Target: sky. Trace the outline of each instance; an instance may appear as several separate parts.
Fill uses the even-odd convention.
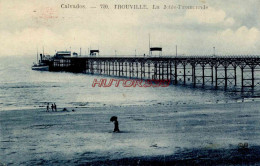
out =
[[[214,46],[216,55],[260,55],[260,0],[184,0],[0,0],[0,56],[29,56],[36,55],[37,49],[41,52],[44,49],[45,54],[54,55],[55,51],[68,50],[79,52],[82,48],[82,54],[88,54],[88,49],[100,49],[100,56],[105,56],[117,54],[126,56],[135,54],[139,55],[148,54],[149,44],[149,33],[150,35],[150,47],[163,47],[163,55],[167,56],[175,54],[176,44],[178,47],[178,55],[212,55]],[[164,5],[200,6],[204,5],[208,7],[206,10],[187,9],[173,9],[163,10]],[[147,5],[149,9],[141,10],[120,10],[114,9],[114,5]],[[62,4],[79,5],[85,5],[86,9],[67,9],[61,8]],[[100,4],[107,4],[110,9],[101,9]],[[152,4],[162,7],[157,10],[152,9]]]

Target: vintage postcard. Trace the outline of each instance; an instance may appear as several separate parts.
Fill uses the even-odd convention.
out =
[[[260,0],[238,0],[234,1],[218,0],[0,0],[0,144],[0,166],[9,165],[151,165],[260,165],[260,20]]]

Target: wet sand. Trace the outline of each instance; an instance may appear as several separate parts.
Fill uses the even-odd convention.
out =
[[[122,107],[108,106],[92,108],[68,108],[68,111],[63,111],[60,107],[57,112],[45,112],[44,108],[25,110],[0,111],[0,163],[8,165],[110,165],[159,165],[163,164],[168,165],[227,165],[260,164],[260,142],[260,125],[259,102],[242,102],[240,103],[220,103],[216,104],[192,105],[185,104],[177,105],[164,104],[158,103],[152,106],[130,106]],[[118,116],[120,133],[113,133],[113,124],[109,120],[112,115]],[[248,148],[239,148],[237,144],[245,142],[249,144]],[[72,113],[72,109],[77,110]]]

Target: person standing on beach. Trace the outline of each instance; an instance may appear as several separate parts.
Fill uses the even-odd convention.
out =
[[[51,108],[53,113],[54,107],[54,105],[52,103]]]
[[[117,117],[116,116],[112,116],[110,119],[111,122],[114,122],[114,131],[112,132],[120,132],[119,128],[119,124],[117,120]]]
[[[120,132],[119,128],[119,124],[117,120],[115,120],[114,123],[114,132]]]
[[[55,103],[54,104],[54,110],[57,111],[57,107]]]
[[[47,103],[47,107],[46,112],[49,112],[49,103]]]

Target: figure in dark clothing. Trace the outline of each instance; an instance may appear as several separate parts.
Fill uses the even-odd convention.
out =
[[[116,121],[118,120],[114,121],[114,131],[112,132],[120,132],[119,127],[118,121]]]
[[[54,110],[54,105],[52,103],[51,108],[53,112]]]
[[[54,104],[54,110],[57,111],[57,107],[55,103]]]
[[[119,124],[117,120],[117,117],[116,116],[112,116],[110,119],[111,122],[114,122],[114,131],[112,132],[120,132],[119,128]]]
[[[47,103],[46,113],[47,112],[49,112],[49,103]]]

